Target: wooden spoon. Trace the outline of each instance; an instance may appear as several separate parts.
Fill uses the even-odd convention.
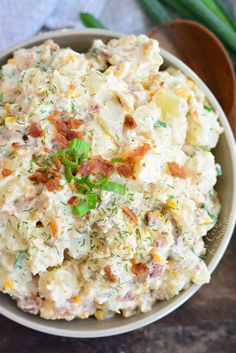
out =
[[[159,41],[160,46],[173,54],[187,64],[207,85],[212,91],[217,98],[230,122],[235,135],[236,135],[236,81],[234,68],[226,50],[223,45],[214,34],[202,25],[194,21],[188,20],[177,19],[168,21],[153,28],[149,34],[150,37],[155,38]]]

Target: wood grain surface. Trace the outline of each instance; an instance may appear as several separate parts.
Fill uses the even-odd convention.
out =
[[[190,300],[177,310],[165,318],[142,329],[129,333],[107,338],[91,339],[77,339],[58,337],[45,334],[34,331],[19,325],[11,321],[4,317],[0,316],[0,353],[36,353],[236,353],[236,347],[236,236],[236,230],[221,262],[213,274],[210,284],[204,286]]]

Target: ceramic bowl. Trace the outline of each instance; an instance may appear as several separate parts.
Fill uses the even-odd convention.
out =
[[[218,264],[222,257],[230,240],[234,228],[236,211],[236,151],[234,138],[226,117],[215,97],[197,75],[182,62],[172,55],[161,49],[161,54],[164,60],[163,67],[171,65],[179,69],[196,82],[199,87],[205,94],[210,103],[219,114],[220,122],[224,129],[224,131],[214,152],[217,162],[221,164],[222,168],[223,174],[218,180],[217,187],[222,205],[222,208],[218,223],[206,238],[208,250],[206,258],[206,263],[211,274]],[[102,321],[98,321],[92,318],[83,320],[79,319],[68,322],[64,320],[56,321],[48,321],[39,317],[23,312],[16,306],[16,302],[7,295],[0,293],[0,313],[12,320],[33,329],[52,334],[71,337],[98,337],[114,335],[131,331],[149,324],[162,318],[176,309],[192,296],[201,287],[193,283],[189,289],[183,291],[177,296],[171,300],[156,303],[151,311],[128,318],[123,318],[118,315],[110,319]],[[97,38],[107,41],[121,35],[105,30],[78,30],[71,29],[45,33],[38,35],[0,54],[0,65],[1,67],[17,48],[38,45],[50,37],[62,47],[70,47],[78,51],[86,51],[90,46],[93,40]]]

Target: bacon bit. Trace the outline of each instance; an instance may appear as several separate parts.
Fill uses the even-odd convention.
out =
[[[105,276],[108,280],[109,281],[112,283],[115,283],[116,281],[116,277],[113,273],[112,275],[111,268],[110,266],[106,266],[104,269]]]
[[[58,118],[59,113],[56,113],[48,117],[49,121],[53,122],[54,125],[57,131],[57,136],[56,134],[55,140],[59,145],[64,146],[64,147],[68,145],[68,141],[70,141],[74,139],[83,139],[83,135],[81,132],[70,130],[72,128],[77,128],[82,125],[84,121],[72,118],[69,119],[68,123]]]
[[[130,163],[130,164],[126,162],[123,162],[125,163],[120,165],[116,168],[117,170],[120,175],[125,177],[128,178],[133,176],[135,168],[134,163]]]
[[[37,229],[38,228],[42,228],[43,227],[43,223],[41,221],[37,221],[36,224]]]
[[[79,199],[77,196],[72,196],[68,201],[67,203],[70,205],[76,205],[78,203]]]
[[[114,169],[114,165],[108,161],[98,156],[97,156],[90,159],[87,164],[83,165],[78,165],[78,170],[82,175],[87,176],[90,174],[96,175],[99,174],[105,177],[109,177]]]
[[[50,229],[53,237],[57,238],[58,234],[58,225],[55,219],[53,218],[52,218],[49,223]]]
[[[126,114],[124,120],[124,126],[129,129],[133,129],[137,127],[137,124],[135,120],[130,114]]]
[[[59,112],[56,110],[54,110],[51,115],[48,116],[48,120],[53,121],[53,119],[54,119],[60,116],[60,112]]]
[[[59,156],[58,156],[54,158],[53,162],[57,170],[59,171],[61,167],[61,160]]]
[[[140,263],[136,264],[133,264],[131,268],[131,270],[138,278],[142,276],[147,270],[147,268],[144,264]]]
[[[28,140],[28,139],[27,135],[24,134],[22,138],[23,138],[24,142],[27,142]]]
[[[136,215],[129,209],[130,208],[126,206],[122,208],[123,212],[128,216],[128,218],[136,224],[138,223],[138,219]]]
[[[48,120],[52,122],[53,122],[53,123],[55,127],[58,132],[64,134],[62,135],[66,134],[66,133],[68,129],[67,124],[63,121],[57,118],[56,116],[52,115],[48,117]]]
[[[120,165],[116,168],[119,174],[127,178],[134,176],[135,168],[135,163],[142,159],[146,153],[150,150],[150,145],[146,143],[142,146],[140,146],[135,149],[134,150],[127,153],[125,158],[122,161]]]
[[[29,177],[30,180],[36,184],[43,183],[41,184],[45,184],[48,190],[48,191],[52,191],[57,190],[60,188],[60,173],[56,170],[52,168],[42,169],[41,168],[37,170],[35,174]]]
[[[68,143],[68,141],[66,137],[59,133],[57,133],[55,137],[55,141],[58,145],[63,147],[67,147]]]
[[[144,156],[151,148],[149,144],[146,143],[142,146],[140,146],[136,148],[132,151],[128,152],[126,155],[126,159],[128,159],[129,158],[134,160],[137,161],[141,160]]]
[[[13,142],[12,145],[13,148],[18,148],[20,145],[20,143],[18,142]]]
[[[186,170],[184,166],[180,166],[178,163],[174,162],[167,162],[170,173],[172,176],[181,178],[186,179],[188,175],[187,174]]]
[[[46,174],[45,176],[42,172],[38,171],[35,171],[37,172],[35,174],[30,176],[29,179],[30,180],[33,182],[37,183],[35,184],[41,183],[46,184],[47,180]]]
[[[2,176],[5,177],[6,177],[12,174],[13,172],[13,170],[8,169],[4,168],[2,171]]]
[[[70,129],[76,129],[80,127],[84,122],[84,121],[80,119],[70,118],[69,117],[68,125]]]
[[[83,139],[83,134],[81,132],[77,131],[67,131],[66,136],[67,140],[72,141],[70,140],[77,139]]]
[[[55,177],[59,177],[60,175],[60,173],[56,170],[50,167],[48,168],[47,168],[46,172],[48,173],[46,174],[50,176],[51,175]]]
[[[91,212],[87,212],[85,216],[86,220],[89,221],[91,217]]]
[[[151,217],[150,213],[148,211],[145,215],[145,220],[147,225],[150,225]]]
[[[49,192],[60,189],[60,182],[59,178],[54,178],[56,179],[49,179],[46,184],[48,191],[51,191]]]
[[[33,137],[35,138],[42,137],[44,132],[40,125],[37,123],[32,123],[29,128],[28,134]]]

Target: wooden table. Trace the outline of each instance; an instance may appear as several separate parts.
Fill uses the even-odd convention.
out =
[[[34,331],[19,325],[9,320],[4,317],[0,316],[0,353],[7,353],[125,353],[236,353],[236,230],[226,253],[223,259],[213,275],[212,280],[209,285],[204,285],[196,295],[176,311],[160,321],[139,330],[129,333],[113,337],[96,339],[75,339],[52,336]]]

